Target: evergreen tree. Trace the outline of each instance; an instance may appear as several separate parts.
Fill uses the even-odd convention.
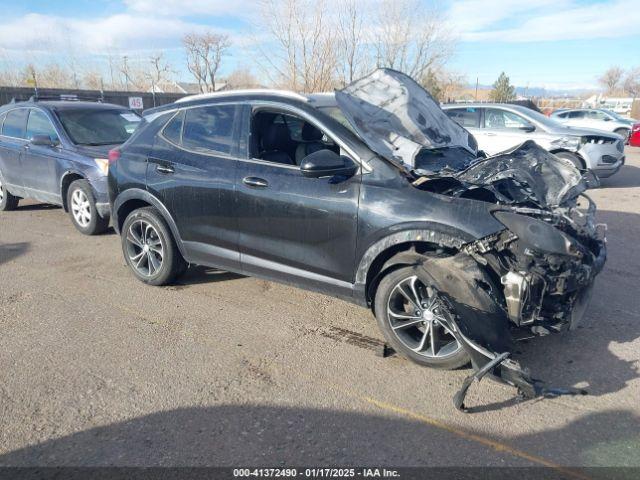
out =
[[[510,84],[510,80],[508,76],[503,72],[502,72],[495,83],[493,84],[493,88],[489,96],[490,100],[497,103],[503,103],[511,101],[515,99],[515,87]]]

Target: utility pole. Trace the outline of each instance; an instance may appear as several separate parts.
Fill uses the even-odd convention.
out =
[[[475,93],[475,101],[479,100],[478,99],[478,87],[479,79],[477,76],[476,80]]]
[[[128,68],[127,64],[128,58],[125,54],[123,57],[123,64],[125,79],[125,83],[126,87],[125,88],[128,93],[129,90],[129,81]]]

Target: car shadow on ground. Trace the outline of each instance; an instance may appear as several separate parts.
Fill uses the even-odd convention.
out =
[[[569,466],[596,465],[640,465],[639,418],[630,411],[620,409],[588,414],[560,429],[551,429],[506,439],[486,437],[481,433],[466,435],[464,427],[449,426],[441,420],[436,425],[403,417],[362,413],[320,409],[257,405],[224,405],[186,408],[163,411],[117,423],[93,428],[56,439],[46,441],[0,455],[0,466],[183,466],[260,466],[265,467],[374,465],[381,466],[542,466],[540,462],[525,456],[549,457]],[[555,476],[552,469],[543,478],[568,478]]]
[[[16,208],[16,211],[28,211],[49,210],[53,210],[62,209],[62,207],[58,205],[49,204],[43,203],[34,203],[30,202],[24,205],[21,201]]]
[[[187,271],[174,282],[172,286],[186,287],[192,285],[221,282],[245,278],[245,276],[238,274],[210,267],[200,266],[195,265],[190,267]]]
[[[0,244],[0,265],[8,262],[14,259],[27,253],[30,248],[30,242],[21,242],[19,243],[8,243]]]
[[[640,168],[632,165],[624,165],[617,173],[610,177],[606,178],[600,180],[601,184],[599,188],[607,189],[610,188],[631,188],[640,186]]]

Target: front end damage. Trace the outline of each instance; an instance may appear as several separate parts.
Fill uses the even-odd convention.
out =
[[[412,183],[418,188],[455,197],[476,199],[494,203],[491,214],[506,227],[503,231],[462,246],[460,254],[474,260],[475,265],[466,267],[467,271],[477,268],[477,288],[485,288],[502,313],[480,325],[469,315],[455,314],[452,327],[470,356],[476,372],[466,380],[454,400],[456,407],[464,411],[464,398],[470,385],[488,374],[493,378],[516,386],[525,398],[581,393],[573,389],[548,388],[540,381],[534,379],[510,356],[513,349],[513,333],[517,336],[524,331],[536,335],[544,335],[576,327],[587,307],[595,277],[603,268],[606,258],[605,226],[595,223],[595,205],[584,192],[586,187],[578,171],[530,141],[513,150],[493,157],[478,160],[462,172],[442,171],[437,175],[419,176]],[[450,309],[456,313],[461,307],[459,303]],[[463,268],[450,265],[445,268]]]
[[[576,326],[587,306],[595,277],[603,268],[606,257],[604,225],[595,225],[595,206],[585,193],[589,182],[569,161],[558,158],[531,141],[487,159],[479,150],[472,135],[448,117],[429,93],[409,77],[393,70],[381,69],[335,93],[336,102],[347,120],[369,148],[401,170],[415,188],[451,197],[490,203],[490,214],[504,226],[504,230],[461,246],[456,255],[429,259],[427,277],[438,278],[441,284],[431,286],[440,298],[442,307],[449,312],[448,328],[469,354],[475,370],[453,400],[457,408],[464,409],[464,399],[470,384],[486,375],[515,386],[524,397],[580,393],[575,390],[549,388],[534,378],[512,358],[514,331],[543,335]]]

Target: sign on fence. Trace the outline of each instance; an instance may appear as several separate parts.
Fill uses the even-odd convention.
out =
[[[135,110],[141,110],[144,108],[143,105],[143,101],[142,97],[130,97],[128,98],[129,104],[129,108]]]

